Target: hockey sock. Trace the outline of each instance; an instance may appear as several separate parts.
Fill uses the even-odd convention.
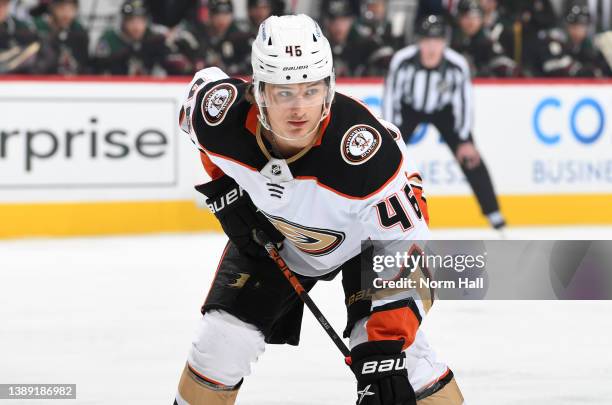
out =
[[[209,379],[201,375],[187,364],[186,364],[179,383],[178,394],[174,405],[234,405],[242,380],[236,386],[226,386]]]

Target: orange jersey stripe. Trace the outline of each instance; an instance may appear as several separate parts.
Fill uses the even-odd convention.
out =
[[[256,135],[257,128],[258,122],[258,115],[259,111],[257,106],[256,105],[252,105],[249,110],[247,116],[245,123],[245,127],[252,135]]]
[[[404,344],[402,350],[404,350],[414,342],[419,325],[419,320],[409,307],[401,307],[372,313],[366,325],[367,332],[369,341],[384,340],[397,340],[404,339]]]
[[[427,203],[423,192],[421,176],[417,172],[407,176],[410,185],[417,199],[418,204],[420,209],[427,224],[429,225],[429,216]]]
[[[211,178],[213,180],[217,179],[223,176],[224,172],[220,168],[214,164],[211,160],[205,153],[200,151],[200,158],[204,168],[207,173]]]

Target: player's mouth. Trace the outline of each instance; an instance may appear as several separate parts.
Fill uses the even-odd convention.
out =
[[[287,122],[292,126],[296,128],[302,128],[309,122],[306,120],[302,120],[300,121],[296,120],[292,120]]]

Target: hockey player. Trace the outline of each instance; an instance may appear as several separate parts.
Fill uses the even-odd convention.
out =
[[[336,92],[331,48],[319,27],[309,16],[271,16],[261,26],[252,48],[253,82],[230,78],[216,67],[199,71],[191,83],[179,119],[181,129],[190,135],[212,180],[195,188],[207,197],[207,204],[220,222],[229,239],[203,307],[199,331],[195,337],[177,390],[176,405],[233,405],[244,378],[250,373],[250,365],[263,353],[266,343],[298,345],[303,305],[274,262],[268,258],[255,235],[265,232],[271,240],[282,246],[281,255],[308,291],[320,279],[330,279],[342,271],[348,318],[344,336],[350,338],[352,369],[357,379],[358,405],[416,405],[455,405],[464,403],[450,368],[438,361],[418,326],[431,304],[431,297],[415,300],[416,291],[403,291],[383,297],[365,295],[360,279],[361,241],[371,239],[415,240],[428,238],[427,207],[423,197],[421,179],[412,166],[397,128],[374,117],[362,103]],[[382,362],[395,365],[390,368],[375,367]]]
[[[442,17],[431,15],[420,22],[416,32],[419,36],[418,44],[409,46],[399,51],[392,60],[389,73],[386,79],[383,103],[384,118],[398,126],[406,142],[409,142],[416,127],[423,122],[431,123],[436,127],[454,155],[477,198],[483,213],[496,230],[505,227],[505,221],[500,212],[497,199],[488,170],[475,146],[472,136],[472,113],[471,76],[467,60],[453,49],[448,49],[446,44],[447,28]]]

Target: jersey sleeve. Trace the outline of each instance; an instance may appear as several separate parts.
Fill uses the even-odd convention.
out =
[[[206,172],[213,180],[223,176],[223,171],[217,166],[213,162],[200,145],[193,124],[193,114],[197,111],[196,104],[200,94],[210,83],[229,78],[223,71],[216,67],[210,67],[197,72],[189,85],[185,94],[184,99],[179,116],[179,126],[181,130],[190,136],[192,142],[198,147],[201,161]]]
[[[406,249],[409,253],[418,248],[409,241],[423,241],[429,239],[428,216],[427,202],[424,197],[421,175],[404,161],[398,174],[378,193],[363,206],[360,213],[361,220],[369,239],[390,241],[384,248],[376,249],[374,254],[395,254]],[[370,317],[364,326],[369,340],[404,340],[403,349],[409,347],[415,340],[418,329],[427,311],[427,304],[423,303],[424,299],[416,289],[389,291],[382,290],[380,294],[376,293],[372,298],[372,308]],[[389,276],[379,273],[384,279]],[[376,241],[373,245],[382,245]],[[408,159],[405,154],[402,159]]]

